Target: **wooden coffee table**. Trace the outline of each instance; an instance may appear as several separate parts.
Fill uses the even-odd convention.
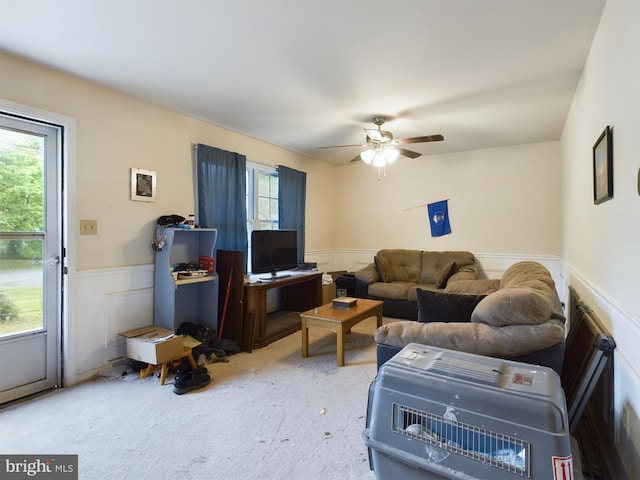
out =
[[[332,302],[304,312],[300,314],[302,335],[302,358],[308,358],[308,327],[321,327],[330,329],[337,334],[337,366],[344,366],[344,339],[345,333],[349,333],[351,328],[363,320],[373,316],[377,316],[377,327],[382,326],[383,312],[383,301],[364,299],[358,298],[356,306],[347,310],[332,308]]]

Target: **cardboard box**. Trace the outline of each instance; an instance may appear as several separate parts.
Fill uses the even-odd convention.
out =
[[[147,326],[120,333],[120,335],[126,337],[127,352],[127,356],[132,359],[156,365],[164,363],[184,352],[183,339],[182,335],[175,335],[172,331],[156,326]]]
[[[324,305],[330,303],[336,296],[336,287],[335,283],[330,283],[332,284],[328,284],[322,285],[322,305]]]

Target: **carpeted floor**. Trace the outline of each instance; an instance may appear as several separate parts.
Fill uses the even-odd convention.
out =
[[[335,334],[326,329],[310,328],[310,358],[302,359],[300,353],[301,333],[297,332],[264,348],[231,356],[228,363],[207,364],[212,380],[207,387],[180,396],[173,393],[172,379],[160,387],[158,378],[99,378],[68,388],[61,389],[0,410],[0,451],[4,454],[79,454],[79,479],[101,480],[114,479],[279,479],[375,479],[369,468],[367,450],[360,437],[365,427],[368,388],[376,373],[375,346],[372,336],[375,330],[375,317],[356,325],[346,338],[344,367],[336,367]]]

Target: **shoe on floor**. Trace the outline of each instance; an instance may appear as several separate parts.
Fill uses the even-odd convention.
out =
[[[198,366],[194,369],[190,361],[184,358],[174,367],[176,376],[183,375],[187,373],[192,371],[197,374],[206,374],[209,372],[205,366]]]
[[[179,365],[181,366],[177,369],[175,374],[176,378],[186,375],[188,373],[193,373],[197,375],[208,374],[208,369],[204,366],[193,369],[190,364],[186,367],[182,365]]]
[[[174,387],[173,392],[179,395],[204,387],[209,384],[210,378],[209,374],[197,374],[192,371],[179,376],[177,376],[174,382]]]

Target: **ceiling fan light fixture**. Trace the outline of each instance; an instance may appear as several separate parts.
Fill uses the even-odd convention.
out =
[[[373,166],[380,168],[381,167],[385,166],[387,162],[384,151],[383,149],[377,149],[375,153],[373,160]]]
[[[386,160],[386,162],[390,164],[394,162],[398,158],[399,152],[394,146],[388,146],[384,148],[384,156]]]
[[[375,150],[372,149],[368,149],[363,151],[359,154],[362,160],[365,164],[371,164],[374,158],[375,154]]]

